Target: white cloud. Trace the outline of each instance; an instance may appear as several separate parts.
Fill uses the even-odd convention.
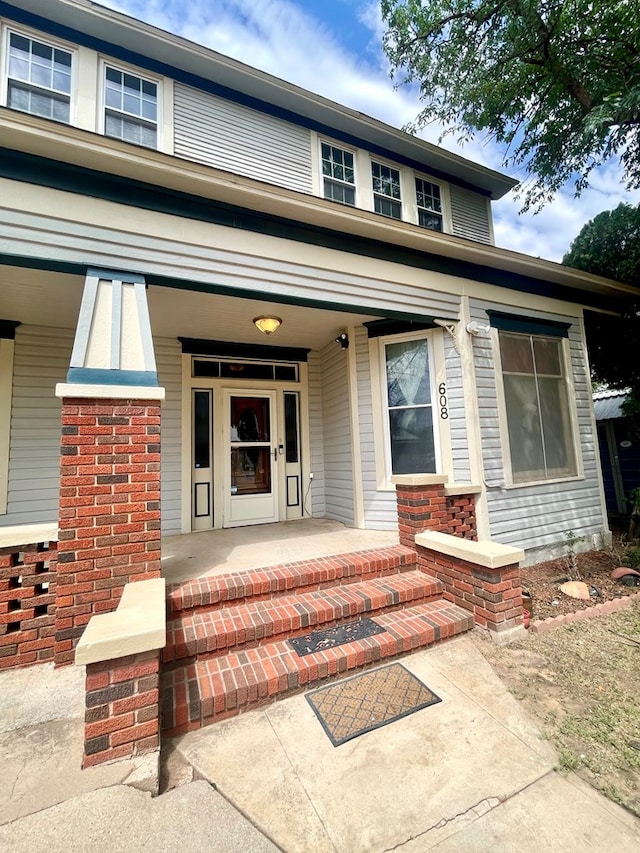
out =
[[[380,46],[383,29],[377,0],[354,0],[356,18],[369,33],[368,48],[360,56],[344,48],[327,23],[307,12],[302,3],[288,0],[196,0],[186,4],[182,0],[101,0],[104,4],[213,49],[399,128],[412,120],[421,109],[416,88],[405,87],[395,90],[388,76],[388,65]],[[498,245],[531,255],[560,260],[583,224],[602,210],[611,209],[624,200],[634,203],[640,202],[640,192],[626,193],[619,168],[613,163],[592,173],[592,187],[578,199],[573,199],[571,187],[558,193],[556,198],[539,213],[519,214],[520,202],[510,196],[494,204],[495,234]],[[479,137],[460,148],[450,135],[443,142],[444,147],[496,170],[502,170],[502,153],[496,145]],[[435,125],[424,129],[420,136],[436,143],[442,129]]]

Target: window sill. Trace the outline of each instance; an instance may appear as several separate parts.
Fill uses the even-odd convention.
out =
[[[505,483],[504,489],[510,490],[548,485],[552,485],[562,483],[577,482],[586,480],[584,474],[579,474],[566,477],[541,480],[529,481],[521,483]]]

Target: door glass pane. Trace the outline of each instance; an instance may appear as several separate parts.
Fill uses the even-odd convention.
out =
[[[194,468],[210,468],[210,440],[211,432],[210,419],[209,392],[205,391],[194,391]]]
[[[231,489],[232,495],[242,495],[267,494],[271,492],[271,449],[267,447],[259,447],[247,448],[231,448]]]
[[[298,393],[285,393],[284,397],[285,415],[285,431],[286,463],[297,463],[299,460],[298,435]]]
[[[269,398],[232,397],[230,410],[231,442],[270,442],[270,403]]]

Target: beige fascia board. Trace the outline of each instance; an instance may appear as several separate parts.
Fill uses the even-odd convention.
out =
[[[391,482],[395,485],[420,487],[418,486],[443,485],[448,482],[448,476],[440,474],[431,474],[426,473],[422,474],[396,475],[391,475]]]
[[[89,384],[57,383],[55,390],[55,396],[59,398],[123,399],[150,400],[165,401],[165,391],[164,387],[144,386],[109,385]]]
[[[479,484],[446,484],[444,490],[445,496],[450,496],[450,497],[462,495],[475,494],[480,494],[482,491],[482,486]]]
[[[162,577],[126,584],[119,605],[114,612],[94,615],[89,622],[76,647],[75,660],[76,665],[83,665],[117,659],[131,655],[163,648],[166,644],[165,581]]]
[[[518,274],[569,287],[619,298],[628,295],[638,296],[640,292],[637,288],[547,261],[493,246],[421,228],[410,223],[393,220],[368,211],[335,204],[322,198],[276,186],[145,148],[134,146],[87,131],[0,107],[0,125],[5,147],[48,158],[54,150],[59,161],[227,203],[342,233],[376,240],[389,244]]]
[[[21,525],[16,525],[0,528],[0,548],[9,548],[43,542],[57,541],[58,537],[58,522],[53,523],[45,523]]]
[[[524,560],[524,550],[488,540],[478,541],[467,540],[439,532],[426,531],[415,535],[415,543],[430,550],[490,569],[497,569],[519,563]]]

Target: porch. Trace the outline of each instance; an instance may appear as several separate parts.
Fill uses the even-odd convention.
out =
[[[184,582],[192,579],[272,566],[360,551],[390,547],[398,544],[398,533],[394,531],[379,531],[351,528],[327,518],[313,518],[271,524],[212,530],[166,537],[162,539],[162,574],[168,585]]]

